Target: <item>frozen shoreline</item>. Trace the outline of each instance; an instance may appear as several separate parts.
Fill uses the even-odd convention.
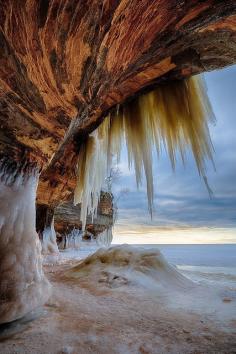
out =
[[[53,293],[51,298],[44,308],[43,313],[20,332],[5,340],[0,342],[0,354],[45,354],[45,347],[48,354],[79,354],[95,353],[112,354],[134,354],[138,353],[161,354],[169,353],[176,354],[200,353],[207,354],[220,353],[224,354],[234,353],[236,348],[235,334],[236,330],[236,310],[235,287],[231,284],[215,283],[213,287],[211,281],[206,283],[207,279],[202,279],[203,283],[191,290],[184,286],[181,291],[182,283],[177,281],[177,288],[169,276],[165,264],[161,262],[160,272],[156,274],[155,267],[159,267],[152,255],[148,254],[134,255],[134,261],[127,265],[126,256],[116,257],[118,263],[114,267],[113,256],[104,263],[95,258],[83,266],[83,272],[70,277],[72,267],[76,266],[89,250],[83,250],[79,252],[64,251],[58,263],[45,265],[44,268],[53,286]],[[193,271],[186,268],[183,273]],[[166,282],[169,278],[170,288]]]

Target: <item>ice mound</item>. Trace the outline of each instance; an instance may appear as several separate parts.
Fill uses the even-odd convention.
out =
[[[111,288],[115,288],[130,285],[151,288],[179,290],[187,287],[191,287],[193,283],[181,274],[172,266],[166,261],[161,252],[156,249],[150,249],[148,250],[141,247],[132,246],[123,244],[125,245],[114,246],[107,249],[102,248],[78,263],[78,264],[67,272],[66,276],[78,279],[83,284],[88,283],[98,286],[103,286]]]

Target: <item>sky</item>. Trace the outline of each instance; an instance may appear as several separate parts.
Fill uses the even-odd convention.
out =
[[[164,151],[159,159],[154,159],[154,187],[155,191],[154,202],[154,212],[152,220],[148,212],[145,179],[141,188],[137,191],[134,172],[128,169],[126,152],[123,148],[119,168],[122,176],[113,184],[113,189],[118,208],[118,216],[114,230],[113,243],[202,243],[236,243],[236,116],[236,65],[217,71],[209,72],[204,75],[208,89],[208,93],[216,118],[215,124],[210,125],[210,132],[215,151],[214,156],[216,171],[211,163],[207,163],[207,178],[214,195],[210,198],[204,183],[197,171],[193,157],[189,152],[185,167],[180,160],[173,173],[169,160]]]

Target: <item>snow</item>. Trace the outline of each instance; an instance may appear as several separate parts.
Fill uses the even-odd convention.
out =
[[[197,283],[187,279],[174,267],[170,265],[156,248],[133,247],[126,245],[97,250],[95,243],[82,244],[80,250],[71,249],[61,252],[62,259],[56,264],[45,266],[45,270],[53,285],[53,295],[44,308],[44,313],[29,324],[28,328],[20,322],[17,336],[9,337],[7,329],[4,340],[0,342],[0,354],[45,354],[45,350],[51,354],[68,353],[129,354],[146,353],[153,354],[166,353],[177,354],[202,353],[207,354],[220,353],[235,354],[236,342],[235,337],[236,299],[227,287],[220,289]]]
[[[181,290],[195,286],[192,282],[183,276],[172,266],[165,260],[159,250],[155,249],[148,250],[127,245],[121,245],[108,248],[101,248],[81,262],[75,267],[70,270],[66,275],[75,278],[83,278],[92,284],[94,282],[107,283],[112,287],[121,285],[124,281],[124,284],[138,285],[146,287],[157,288],[162,291],[170,288],[173,290]]]
[[[181,275],[179,271],[168,263],[156,247],[149,248],[124,245],[107,249],[97,249],[95,243],[82,244],[80,250],[74,248],[60,253],[62,258],[57,264],[45,266],[45,270],[53,285],[53,295],[46,305],[42,314],[27,325],[20,321],[17,336],[10,337],[8,328],[0,344],[1,354],[23,354],[27,353],[40,354],[45,354],[45,349],[49,354],[70,353],[74,354],[81,353],[126,354],[147,353],[152,354],[169,353],[173,354],[180,353],[186,354],[193,353],[235,353],[236,344],[235,333],[236,298],[228,290],[227,285],[223,288],[213,287],[212,284],[194,282]]]

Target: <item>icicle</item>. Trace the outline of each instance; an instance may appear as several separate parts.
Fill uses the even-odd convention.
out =
[[[153,205],[153,192],[152,159],[152,146],[155,146],[158,153],[162,142],[166,148],[174,170],[175,166],[176,158],[176,151],[179,151],[184,161],[186,148],[190,147],[193,153],[199,173],[203,176],[205,175],[205,158],[212,160],[212,144],[210,138],[208,127],[208,121],[214,118],[210,104],[207,95],[204,84],[200,77],[192,77],[192,78],[161,85],[154,91],[140,97],[136,100],[123,107],[123,121],[128,152],[129,163],[134,165],[136,176],[137,185],[141,184],[142,170],[144,168],[146,178],[149,209],[151,213]]]
[[[85,229],[87,213],[93,216],[96,216],[99,199],[102,185],[105,179],[107,171],[108,152],[109,120],[105,120],[101,126],[89,136],[85,144],[81,149],[79,156],[77,173],[78,177],[78,181],[74,196],[74,204],[81,203],[81,219],[83,232]]]
[[[176,161],[176,151],[180,153],[184,162],[186,149],[190,147],[193,153],[199,173],[205,181],[205,158],[212,160],[212,147],[208,127],[208,121],[212,120],[214,116],[207,95],[204,83],[199,76],[184,80],[175,81],[161,85],[153,91],[136,99],[129,103],[120,107],[108,116],[95,132],[90,135],[80,151],[78,169],[78,180],[75,192],[75,204],[82,202],[81,219],[84,231],[87,213],[96,214],[101,188],[106,176],[112,156],[116,156],[118,162],[119,161],[122,143],[122,139],[125,137],[128,154],[129,167],[134,164],[137,186],[142,183],[142,173],[144,169],[146,180],[149,211],[152,215],[154,190],[153,186],[152,157],[153,145],[159,155],[162,143],[167,151],[174,170]]]

